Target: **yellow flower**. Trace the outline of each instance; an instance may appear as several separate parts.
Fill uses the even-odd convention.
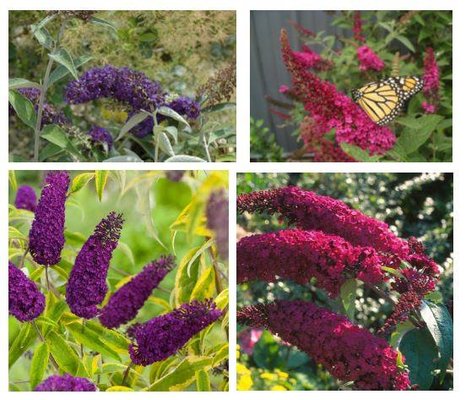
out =
[[[253,384],[253,381],[251,376],[251,372],[247,367],[243,365],[238,363],[237,366],[237,390],[241,391],[245,391],[250,390]]]
[[[261,374],[260,377],[265,380],[275,380],[277,378],[276,374],[271,373],[267,372],[265,372]]]
[[[270,389],[273,391],[287,391],[287,390],[284,386],[280,385],[275,385]]]

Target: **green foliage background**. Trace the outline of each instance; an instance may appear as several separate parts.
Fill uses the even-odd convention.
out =
[[[211,232],[206,229],[204,211],[210,192],[228,186],[228,175],[224,172],[186,172],[180,183],[165,179],[164,171],[115,171],[94,173],[88,170],[87,174],[94,175],[84,187],[69,195],[66,205],[66,242],[59,265],[50,267],[49,276],[56,290],[55,295],[46,288],[44,268],[35,264],[29,254],[25,260],[24,265],[31,278],[39,284],[47,299],[47,310],[35,321],[47,343],[56,335],[65,339],[71,349],[68,356],[75,360],[78,370],[69,372],[88,377],[98,384],[100,390],[169,390],[179,384],[176,390],[225,390],[228,386],[228,374],[225,368],[228,358],[227,326],[228,314],[196,336],[176,355],[147,367],[133,366],[126,385],[122,386],[122,376],[129,363],[125,326],[115,330],[104,329],[97,321],[87,321],[85,325],[95,330],[103,343],[83,341],[70,333],[68,326],[81,325],[82,320],[70,313],[64,299],[67,278],[78,252],[98,222],[112,210],[123,213],[125,219],[119,244],[113,255],[108,275],[109,290],[105,303],[113,292],[141,270],[144,265],[164,254],[176,254],[176,268],[168,274],[132,322],[143,322],[178,307],[181,298],[215,298],[219,307],[228,311],[227,264],[216,257],[216,249]],[[10,315],[9,322],[10,364],[10,391],[31,390],[30,383],[32,377],[31,358],[41,343],[30,323],[20,323]],[[9,260],[18,265],[25,248],[33,213],[10,206]],[[17,184],[30,184],[39,195],[43,173],[35,171],[10,172],[10,204],[14,204]],[[31,342],[25,341],[21,350],[15,350],[19,339],[24,340],[28,329],[32,331]],[[96,174],[103,174],[104,189],[100,192],[94,183]],[[44,377],[56,372],[49,361],[43,371]],[[176,370],[181,364],[185,369],[183,374]],[[72,179],[80,176],[80,172],[73,172]],[[186,266],[190,261],[192,265],[189,272]],[[192,228],[187,229],[186,223],[192,223]]]
[[[246,173],[239,176],[237,182],[237,194],[294,185],[342,200],[352,207],[388,223],[398,236],[405,238],[415,236],[423,241],[427,252],[443,269],[438,289],[451,315],[453,308],[453,265],[452,261],[453,241],[453,174],[378,173],[374,174],[319,174],[315,173],[297,174],[260,174]],[[243,389],[274,390],[331,390],[342,388],[328,373],[297,349],[278,343],[271,334],[265,333],[255,347],[251,357],[239,350],[239,385],[244,384]],[[277,299],[304,299],[342,313],[340,301],[330,299],[325,292],[310,284],[303,286],[290,281],[281,281],[274,283],[257,282],[237,285],[237,307],[262,302],[268,302]],[[357,292],[355,321],[373,332],[380,328],[392,307],[368,289],[359,288]],[[238,215],[238,229],[250,232],[267,232],[282,229],[286,226],[278,218],[255,214]],[[447,389],[452,387],[452,375],[448,375],[443,384],[435,379],[430,389]],[[240,332],[245,327],[237,327]]]

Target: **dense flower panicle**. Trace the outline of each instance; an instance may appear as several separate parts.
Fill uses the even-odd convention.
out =
[[[37,204],[37,200],[36,195],[34,190],[31,186],[23,185],[18,188],[16,195],[15,202],[15,207],[18,209],[23,209],[28,210],[34,212]]]
[[[30,321],[36,318],[44,311],[45,305],[45,297],[39,290],[34,282],[27,277],[20,269],[16,267],[13,263],[9,262],[9,313],[21,322]]]
[[[362,71],[369,71],[367,70],[379,71],[383,70],[385,65],[382,59],[367,45],[362,45],[357,50],[357,55],[359,62],[359,69]]]
[[[36,386],[35,391],[65,391],[70,392],[97,391],[95,384],[85,378],[79,377],[75,377],[68,374],[61,375],[54,375],[50,376]]]
[[[157,317],[143,324],[136,324],[128,330],[128,334],[132,337],[132,342],[129,347],[129,352],[132,362],[137,365],[141,365],[145,366],[165,359],[174,354],[180,349],[195,335],[214,322],[223,314],[210,299],[202,302],[196,301],[183,305],[171,312]]]
[[[206,98],[205,102],[202,106],[209,107],[224,102],[229,101],[235,92],[236,90],[236,60],[233,60],[224,68],[216,72],[214,76],[208,79],[206,83],[200,86],[196,91],[196,98]]]
[[[384,279],[383,264],[381,259],[372,247],[355,247],[340,237],[323,233],[318,231],[305,231],[294,229],[244,237],[237,244],[237,276],[238,282],[244,282],[252,280],[261,280],[272,282],[278,277],[293,280],[298,283],[305,284],[313,277],[317,279],[316,286],[324,289],[333,297],[339,295],[342,284],[349,278],[356,278],[369,283],[381,283]]]
[[[421,105],[423,109],[426,114],[433,114],[437,111],[437,107],[435,104],[431,104],[427,102],[423,101]]]
[[[35,216],[29,234],[29,246],[30,252],[35,262],[42,265],[47,266],[54,265],[60,262],[61,258],[61,252],[64,246],[65,240],[64,236],[65,220],[65,203],[70,180],[68,173],[64,170],[47,173],[44,183],[40,198],[35,210]]]
[[[247,307],[238,312],[238,322],[257,328],[263,327],[278,335],[283,340],[297,347],[311,356],[316,363],[320,363],[336,378],[346,382],[353,381],[354,389],[365,390],[407,390],[410,386],[408,373],[398,368],[397,363],[398,353],[384,339],[374,336],[367,330],[354,325],[345,317],[305,301],[278,301],[270,304]]]
[[[186,96],[182,96],[168,103],[168,107],[176,112],[181,115],[185,115],[189,119],[193,120],[198,118],[200,114],[200,105],[194,100]]]
[[[434,97],[434,98],[438,96],[438,92],[440,88],[440,74],[439,67],[436,60],[434,51],[432,48],[428,48],[425,55],[424,62],[424,68],[423,83],[424,81],[423,90],[424,94],[428,97]]]
[[[111,211],[106,218],[102,219],[96,227],[93,234],[87,240],[77,256],[73,267],[70,274],[68,284],[66,290],[66,300],[72,312],[77,316],[89,319],[92,318],[98,314],[97,306],[103,301],[108,290],[106,280],[108,270],[113,251],[117,247],[123,222],[122,215]]]
[[[214,191],[210,196],[206,209],[207,223],[207,227],[213,231],[214,231],[218,251],[222,259],[227,260],[228,258],[228,222],[229,218],[228,203],[228,198],[224,190]]]
[[[330,69],[333,67],[333,63],[329,60],[322,58],[319,54],[315,52],[306,45],[302,45],[302,48],[300,52],[294,51],[293,54],[296,58],[298,60],[309,69],[313,69],[319,71],[325,71]]]
[[[376,125],[360,107],[344,94],[338,91],[332,83],[322,80],[308,69],[305,63],[294,55],[289,43],[286,31],[282,31],[281,39],[282,43],[282,53],[285,64],[292,77],[293,83],[293,90],[304,105],[307,111],[321,131],[328,132],[335,128],[335,139],[338,144],[345,143],[354,144],[368,151],[372,154],[383,154],[394,146],[396,139],[394,133],[386,127]]]
[[[283,188],[240,195],[237,202],[239,212],[265,212],[271,214],[277,213],[286,218],[290,223],[304,230],[320,230],[326,233],[340,236],[352,244],[358,246],[364,246],[373,247],[377,252],[394,254],[405,260],[410,252],[408,243],[398,237],[392,232],[387,224],[353,209],[341,201],[330,197],[321,195],[295,187]]]
[[[93,126],[88,132],[88,134],[91,138],[92,143],[95,144],[106,144],[106,145],[109,151],[112,148],[113,144],[113,138],[110,132],[104,128],[97,126]]]
[[[174,260],[172,256],[166,256],[152,262],[145,266],[143,270],[115,292],[111,297],[99,316],[100,323],[108,328],[116,328],[134,319],[141,308],[154,290],[173,267]]]
[[[366,39],[362,33],[362,25],[361,12],[359,11],[354,11],[353,16],[353,36],[355,40],[361,43],[364,43]]]

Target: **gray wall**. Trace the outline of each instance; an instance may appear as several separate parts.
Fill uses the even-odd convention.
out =
[[[324,31],[330,34],[342,34],[341,30],[331,26],[332,16],[324,11],[252,11],[250,16],[251,28],[251,42],[250,51],[251,69],[250,73],[251,105],[251,116],[257,119],[263,119],[271,131],[275,133],[278,143],[287,151],[294,151],[297,147],[295,138],[291,136],[292,127],[283,127],[283,120],[269,112],[270,105],[265,99],[266,95],[283,100],[287,99],[278,92],[280,84],[290,84],[290,77],[284,66],[281,58],[279,37],[281,28],[287,29],[292,48],[298,50],[301,44],[296,31],[288,21],[296,21],[306,28],[315,32]]]

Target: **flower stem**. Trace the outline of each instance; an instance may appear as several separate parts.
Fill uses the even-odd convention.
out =
[[[209,150],[208,145],[205,134],[204,132],[201,132],[201,138],[206,156],[208,162],[212,162],[211,156]]]
[[[19,267],[20,269],[23,268],[25,259],[29,251],[29,246],[28,246],[22,256],[19,263]]]
[[[122,386],[124,386],[130,370],[133,365],[133,364],[131,361],[130,363],[126,369],[124,373],[124,375],[122,381]]]

